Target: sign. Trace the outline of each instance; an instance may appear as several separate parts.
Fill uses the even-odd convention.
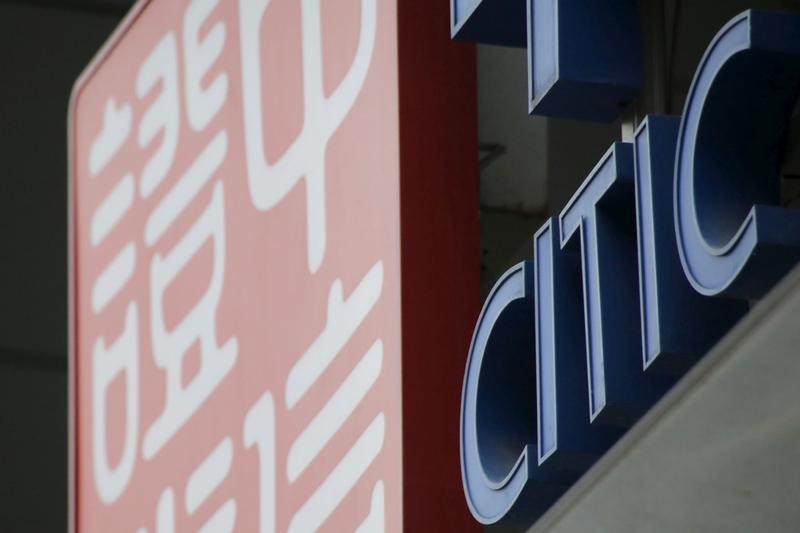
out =
[[[401,483],[399,223],[399,170],[396,17],[394,2],[367,0],[324,2],[317,0],[154,0],[139,2],[76,85],[70,107],[71,398],[71,528],[77,532],[272,531],[398,531],[402,528]]]
[[[631,143],[614,142],[558,216],[549,219],[534,236],[533,258],[504,273],[486,300],[473,335],[463,386],[461,421],[461,464],[466,500],[474,517],[483,524],[505,523],[526,528],[552,505],[651,405],[748,310],[749,301],[760,298],[800,260],[800,218],[798,211],[780,207],[780,170],[789,122],[800,93],[800,16],[746,10],[723,27],[710,44],[696,71],[682,117],[649,116],[638,128]],[[566,116],[572,103],[567,97],[555,102],[557,116]],[[606,103],[588,98],[582,103],[602,112]],[[532,1],[537,10],[551,4],[569,4],[561,0]],[[586,12],[586,25],[596,24],[597,18]]]
[[[613,122],[625,106],[635,99],[642,83],[642,64],[640,18],[636,0],[595,1],[588,0],[450,0],[451,18],[451,35],[455,39],[527,48],[528,84],[528,110],[534,115],[604,122]]]

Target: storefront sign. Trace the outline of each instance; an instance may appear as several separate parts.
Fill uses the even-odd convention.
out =
[[[789,121],[800,92],[800,17],[749,10],[730,21],[712,41],[698,67],[681,118],[650,116],[641,124],[632,143],[614,143],[562,211],[535,233],[533,259],[513,267],[499,280],[486,301],[474,333],[464,381],[461,418],[461,460],[465,494],[474,518],[485,524],[504,522],[528,527],[698,358],[702,356],[747,310],[748,301],[762,297],[800,258],[800,213],[780,207],[780,168]],[[563,99],[560,114],[568,113],[569,99]],[[531,1],[538,9],[549,1]]]
[[[71,393],[71,528],[78,532],[272,531],[401,531],[399,192],[396,14],[394,2],[371,0],[324,2],[318,0],[140,1],[75,87],[70,111]]]

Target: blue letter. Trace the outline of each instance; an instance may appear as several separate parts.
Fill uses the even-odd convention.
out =
[[[680,120],[676,117],[648,116],[636,132],[634,142],[640,293],[642,328],[643,365],[646,369],[655,363],[656,370],[674,372],[683,370],[713,345],[747,310],[746,302],[705,297],[697,293],[688,283],[682,269],[677,249],[673,218],[673,185],[675,150]]]
[[[487,298],[478,320],[470,348],[462,393],[461,432],[461,466],[466,499],[473,516],[483,524],[492,524],[504,519],[525,489],[535,465],[536,421],[536,385],[533,352],[533,313],[532,266],[529,261],[514,266],[500,278]]]
[[[455,39],[528,48],[529,110],[530,114],[607,122],[615,120],[623,107],[637,96],[642,82],[640,19],[636,0],[451,0],[451,36]]]
[[[531,114],[556,117],[608,122],[616,119],[623,107],[639,93],[642,77],[639,22],[636,2],[632,0],[526,0],[528,7],[528,42],[529,110]]]
[[[500,278],[487,299],[478,321],[470,349],[463,390],[461,420],[461,467],[467,502],[474,517],[484,524],[502,523],[527,526],[553,503],[621,434],[618,429],[591,426],[585,410],[588,399],[584,344],[575,332],[583,328],[583,310],[580,301],[580,262],[561,251],[557,225],[551,218],[534,236],[534,263],[526,262],[513,267]]]
[[[560,236],[557,221],[550,218],[534,235],[535,279],[535,334],[537,387],[538,461],[543,470],[541,475],[564,482],[572,481],[571,473],[580,474],[617,439],[621,432],[607,428],[593,426],[585,412],[588,399],[585,345],[582,335],[575,333],[583,331],[584,322],[580,278],[580,262],[578,257],[571,257],[560,249]],[[572,466],[571,472],[559,471],[566,465]]]
[[[450,0],[451,14],[451,38],[459,40],[464,40],[481,43],[519,47],[524,47],[526,41],[525,0]]]
[[[562,247],[579,245],[582,262],[590,415],[592,420],[601,415],[604,423],[628,425],[666,390],[669,381],[663,377],[642,372],[640,341],[640,321],[638,312],[637,265],[635,236],[634,179],[632,145],[624,143],[615,143],[603,157],[560,214]]]
[[[780,167],[788,122],[800,88],[800,17],[784,14],[748,11],[730,21],[715,37],[700,63],[687,98],[679,135],[675,173],[675,226],[680,256],[686,276],[694,288],[702,294],[752,298],[759,298],[794,265],[800,255],[800,212],[779,208]]]

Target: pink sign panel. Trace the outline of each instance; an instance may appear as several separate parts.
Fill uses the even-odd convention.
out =
[[[78,532],[171,533],[177,531],[227,532],[396,531],[402,530],[400,369],[399,178],[396,5],[386,0],[154,0],[138,4],[76,85],[70,109],[71,361],[71,527]]]

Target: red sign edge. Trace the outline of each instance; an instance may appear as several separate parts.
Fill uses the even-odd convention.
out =
[[[68,290],[67,307],[68,368],[67,373],[68,418],[67,425],[68,454],[67,461],[67,529],[68,533],[77,533],[79,528],[77,472],[78,466],[78,438],[77,399],[78,387],[76,366],[77,348],[77,260],[75,252],[76,234],[76,212],[75,181],[77,177],[75,150],[76,131],[75,114],[78,97],[88,82],[137,20],[151,0],[138,0],[125,16],[78,77],[73,86],[69,98],[67,114],[67,281]]]

